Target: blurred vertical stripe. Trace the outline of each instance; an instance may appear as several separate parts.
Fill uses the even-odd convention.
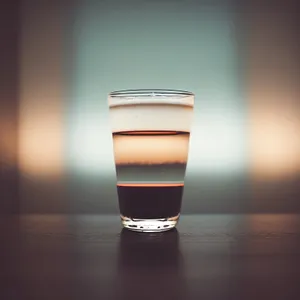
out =
[[[247,42],[249,55],[247,59],[248,69],[247,84],[249,104],[249,112],[250,136],[249,140],[250,156],[250,173],[251,171],[253,197],[250,204],[254,211],[286,211],[290,212],[299,208],[300,186],[300,102],[300,64],[299,55],[300,51],[299,16],[299,9],[294,1],[288,1],[280,2],[276,0],[267,6],[265,1],[253,1],[247,12],[249,33]]]
[[[21,29],[20,60],[20,95],[19,118],[19,160],[21,179],[20,184],[22,200],[22,210],[26,212],[36,211],[43,212],[63,211],[67,209],[66,202],[62,192],[64,188],[64,111],[66,80],[64,72],[65,46],[64,24],[66,16],[66,1],[53,1],[23,0],[21,10],[21,19],[22,25]],[[57,193],[57,197],[53,197],[53,193]]]
[[[19,83],[18,64],[19,40],[19,29],[20,25],[19,18],[19,7],[20,1],[16,0],[1,0],[0,19],[0,214],[18,212],[19,207],[18,198],[18,128]]]

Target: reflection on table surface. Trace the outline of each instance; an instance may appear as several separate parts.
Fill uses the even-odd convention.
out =
[[[209,299],[298,299],[300,293],[297,282],[300,275],[300,216],[291,214],[223,215],[183,215],[177,230],[152,234],[138,233],[122,230],[117,216],[91,215],[17,215],[0,217],[1,266],[1,299],[81,299],[85,296],[89,299],[198,299],[203,297]]]

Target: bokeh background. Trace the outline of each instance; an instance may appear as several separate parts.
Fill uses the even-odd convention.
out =
[[[0,211],[6,213],[14,212],[35,213],[118,213],[112,145],[108,116],[107,95],[110,91],[131,88],[164,88],[189,90],[196,94],[194,123],[193,124],[183,206],[183,213],[197,213],[300,212],[300,61],[299,11],[297,1],[161,0],[75,0],[60,1],[34,0],[3,1],[0,13],[0,51]]]

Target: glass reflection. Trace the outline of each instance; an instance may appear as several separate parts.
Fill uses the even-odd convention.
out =
[[[146,234],[140,233],[136,233],[123,229],[121,233],[120,239],[118,259],[118,276],[116,293],[118,299],[155,299],[165,297],[169,299],[183,299],[183,295],[186,295],[186,287],[184,279],[183,262],[183,258],[179,246],[179,236],[176,229],[161,233],[150,233]]]

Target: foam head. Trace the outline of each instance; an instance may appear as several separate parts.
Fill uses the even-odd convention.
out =
[[[109,96],[110,122],[111,122],[112,132],[135,131],[135,130],[144,131],[155,130],[160,131],[164,130],[189,132],[191,125],[194,101],[194,95],[190,92],[175,90],[127,90],[125,91],[119,91],[111,93]]]

